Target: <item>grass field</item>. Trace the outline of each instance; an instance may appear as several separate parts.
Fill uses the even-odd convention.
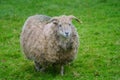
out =
[[[120,0],[0,0],[0,80],[120,80]],[[20,47],[20,37],[21,29],[27,17],[28,17],[37,14],[45,14],[51,16],[56,16],[65,14],[68,15],[72,14],[79,18],[83,21],[83,24],[80,24],[74,21],[73,22],[75,25],[79,34],[80,38],[80,46],[78,54],[76,59],[74,62],[67,66],[65,66],[65,75],[63,76],[57,73],[57,75],[51,67],[46,73],[44,73],[36,72],[34,69],[34,65],[32,61],[27,60],[22,53]]]

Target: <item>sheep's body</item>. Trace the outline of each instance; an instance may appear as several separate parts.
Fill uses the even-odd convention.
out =
[[[60,36],[57,36],[56,29],[53,28],[49,26],[52,24],[47,25],[47,22],[52,18],[47,16],[41,15],[34,15],[36,16],[32,16],[28,18],[24,25],[23,30],[22,28],[21,41],[21,46],[22,44],[23,51],[28,59],[30,59],[36,62],[41,64],[42,66],[46,66],[54,64],[63,65],[68,63],[74,60],[75,57],[77,52],[78,46],[79,42],[78,44],[78,35],[76,30],[73,26],[72,31],[72,33],[70,38],[68,39],[61,38]]]

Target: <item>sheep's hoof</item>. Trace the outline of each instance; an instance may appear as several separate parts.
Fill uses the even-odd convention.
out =
[[[41,65],[37,62],[35,60],[34,64],[35,62],[35,69],[38,73],[40,71],[41,72],[45,71],[44,70]]]
[[[45,72],[45,68],[41,68],[40,71],[41,72]]]
[[[38,72],[45,72],[45,68],[41,68],[35,67],[35,70]]]
[[[64,68],[65,67],[61,66],[61,71],[60,72],[62,77],[64,74]]]
[[[36,66],[35,64],[35,69],[38,73],[41,69],[41,67],[40,66]]]
[[[38,73],[40,70],[41,69],[35,66],[35,69]]]

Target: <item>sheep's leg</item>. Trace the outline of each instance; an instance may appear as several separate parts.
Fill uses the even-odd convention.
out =
[[[62,77],[64,74],[64,67],[65,66],[61,65],[61,71],[60,72]]]
[[[46,68],[44,67],[43,66],[40,70],[40,72],[44,72]]]
[[[34,64],[35,62],[35,67],[36,71],[40,71],[41,69],[41,67],[39,63],[35,61]]]

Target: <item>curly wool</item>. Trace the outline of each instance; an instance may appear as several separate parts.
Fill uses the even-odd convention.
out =
[[[65,40],[58,36],[57,35],[57,30],[53,27],[49,27],[53,24],[47,24],[47,21],[51,19],[52,18],[47,16],[41,15],[34,15],[36,16],[32,16],[28,18],[24,25],[23,30],[22,28],[21,39],[21,43],[23,50],[23,51],[28,59],[30,59],[39,63],[42,65],[59,64],[66,64],[74,60],[75,57],[77,53],[79,41],[78,43],[78,35],[76,30],[73,26],[72,32],[73,32],[71,37],[69,39]],[[63,19],[63,21],[68,21],[66,20],[61,15],[61,19]]]

